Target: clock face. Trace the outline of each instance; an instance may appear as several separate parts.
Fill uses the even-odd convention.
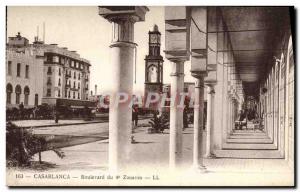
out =
[[[150,38],[150,43],[158,43],[158,39],[157,35],[151,35]]]

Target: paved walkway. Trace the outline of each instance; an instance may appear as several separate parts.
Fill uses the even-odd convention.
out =
[[[131,145],[130,159],[128,163],[128,169],[135,170],[132,174],[138,174],[154,173],[159,173],[160,177],[165,179],[164,183],[158,183],[161,185],[187,185],[291,185],[293,180],[293,169],[289,168],[285,160],[279,159],[206,159],[203,161],[207,168],[207,173],[203,174],[191,169],[192,161],[192,147],[193,135],[192,128],[189,128],[184,131],[183,146],[183,156],[184,158],[181,172],[174,172],[170,173],[166,167],[168,167],[168,159],[169,135],[166,130],[166,134],[150,134],[146,133],[146,127],[139,127],[134,134],[136,142]],[[54,166],[46,171],[57,172],[69,172],[93,174],[98,171],[106,173],[108,170],[108,140],[103,140],[90,143],[63,148],[61,149],[65,155],[64,159],[59,158],[53,151],[47,151],[42,153],[42,160],[54,164]],[[86,126],[79,126],[82,128],[77,128],[68,133],[73,135],[77,132],[85,135],[96,134],[101,130],[107,130],[107,124],[93,124]],[[66,129],[56,130],[50,127],[47,131],[59,132],[59,134],[67,134],[67,126]],[[182,179],[192,178],[187,181]],[[202,180],[194,180],[195,177]],[[157,184],[149,182],[150,185]],[[34,160],[38,160],[37,155]],[[168,180],[173,177],[172,181]],[[39,129],[35,131],[43,131]],[[126,185],[131,183],[123,183]]]
[[[191,168],[192,163],[193,143],[193,128],[188,128],[183,131],[183,161],[181,169],[177,172],[168,170],[169,136],[167,129],[164,134],[147,134],[147,120],[141,120],[139,123],[144,126],[138,127],[133,135],[136,142],[130,146],[130,152],[128,166],[131,175],[135,175],[152,176],[154,173],[159,175],[161,182],[152,181],[132,183],[128,181],[123,183],[97,183],[90,181],[74,180],[75,184],[82,185],[145,185],[163,185],[226,185],[291,185],[293,180],[293,169],[287,166],[286,161],[281,159],[228,159],[224,158],[216,159],[204,159],[204,163],[207,168],[207,172],[203,174]],[[83,174],[91,175],[101,173],[108,174],[108,140],[103,137],[97,141],[68,147],[60,148],[65,155],[62,159],[58,157],[54,151],[48,151],[42,152],[42,161],[49,163],[51,166],[40,167],[33,169],[25,169],[21,172],[36,173],[66,173],[79,177]],[[80,124],[61,126],[51,126],[33,129],[34,134],[69,136],[78,136],[87,138],[101,136],[108,136],[108,123],[93,123],[84,125]],[[41,180],[33,180],[36,184],[41,185],[46,184]],[[33,160],[38,161],[38,155],[35,155]],[[15,173],[10,171],[12,178]],[[55,181],[59,183],[65,181]],[[205,133],[204,138],[205,143]]]

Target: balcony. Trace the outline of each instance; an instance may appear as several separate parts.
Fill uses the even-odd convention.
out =
[[[71,75],[70,74],[66,74],[65,77],[67,78],[71,78]]]

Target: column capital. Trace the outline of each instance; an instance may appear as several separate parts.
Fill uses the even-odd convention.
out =
[[[184,62],[189,60],[190,52],[187,50],[164,50],[166,58],[170,61],[173,62],[178,63],[176,62],[181,62],[185,63]]]
[[[217,81],[204,81],[205,85],[209,87],[214,87],[217,83]]]
[[[148,10],[148,8],[143,6],[103,6],[99,7],[99,15],[103,17],[109,21],[110,22],[112,22],[113,29],[112,42],[118,42],[133,43],[134,41],[134,23],[140,21],[144,21],[145,19],[145,15]],[[118,44],[117,46],[123,46]],[[127,46],[129,45],[124,45]]]
[[[204,83],[204,77],[202,76],[198,76],[196,79],[195,84],[195,88],[203,88],[204,89],[205,88]]]
[[[192,76],[198,79],[201,78],[203,78],[203,82],[204,81],[204,77],[208,76],[207,75],[207,72],[205,71],[190,71]]]
[[[130,19],[133,22],[144,21],[146,12],[150,10],[145,6],[100,6],[98,7],[99,13],[99,15],[103,17],[109,21],[110,22],[117,22]]]
[[[207,85],[208,87],[208,94],[215,94],[215,92],[214,85]]]

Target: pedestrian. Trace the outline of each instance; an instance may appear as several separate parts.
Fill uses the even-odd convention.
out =
[[[132,109],[132,120],[135,127],[137,127],[138,123],[138,108],[135,104]]]

